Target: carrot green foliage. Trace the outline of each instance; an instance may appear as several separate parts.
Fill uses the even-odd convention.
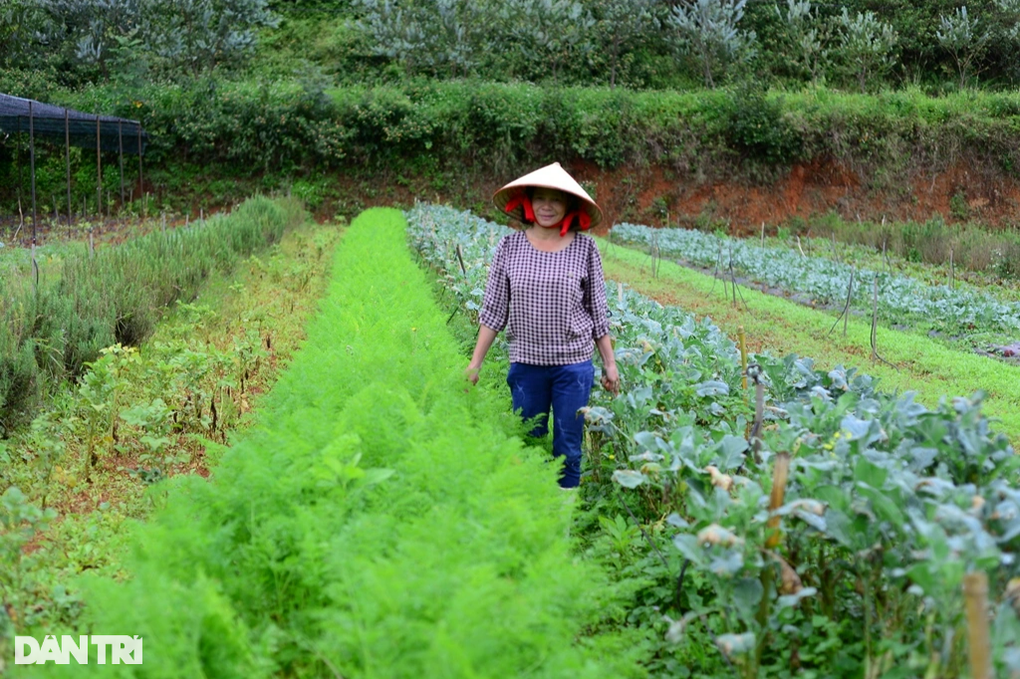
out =
[[[613,595],[600,571],[569,553],[569,510],[555,485],[556,469],[514,435],[520,428],[501,398],[483,389],[466,389],[462,355],[406,246],[405,223],[398,211],[376,209],[357,218],[339,246],[330,291],[309,331],[307,343],[265,400],[259,425],[234,442],[208,480],[182,477],[166,481],[166,508],[138,532],[131,581],[123,585],[97,579],[86,584],[91,630],[128,630],[145,638],[145,665],[122,667],[123,676],[170,677],[190,676],[497,677],[625,677],[626,655],[603,660],[574,640]],[[72,665],[68,675],[81,676],[86,669]]]

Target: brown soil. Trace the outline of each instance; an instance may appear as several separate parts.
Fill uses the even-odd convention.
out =
[[[927,172],[916,171],[900,179],[866,177],[830,159],[818,159],[793,166],[773,181],[756,183],[735,179],[701,179],[659,165],[605,169],[591,162],[563,162],[565,168],[593,190],[608,219],[595,231],[603,236],[613,223],[630,222],[660,226],[666,223],[695,226],[699,220],[714,228],[723,227],[735,235],[758,234],[763,223],[770,228],[796,218],[804,219],[834,213],[846,220],[889,221],[926,221],[937,216],[956,223],[966,211],[966,218],[996,229],[1020,223],[1020,181],[977,161],[960,161],[942,170]],[[340,172],[334,176],[332,197],[316,210],[316,218],[327,219],[339,213],[351,219],[367,207],[382,205],[408,207],[417,199],[450,204],[492,218],[496,213],[489,200],[495,189],[515,176],[534,169],[535,163],[497,174],[487,167],[462,167],[445,172],[439,177],[403,177],[394,172],[355,177]]]
[[[669,222],[681,224],[699,219],[728,223],[731,232],[745,235],[758,232],[764,222],[766,226],[781,224],[795,217],[804,218],[833,212],[848,220],[925,221],[939,214],[948,221],[957,221],[964,203],[968,217],[994,227],[1010,225],[1017,223],[1020,203],[1020,182],[994,171],[961,162],[941,172],[917,175],[897,184],[897,188],[875,189],[853,172],[833,162],[819,160],[793,166],[785,176],[770,184],[749,184],[733,181],[697,181],[688,177],[680,177],[661,167],[603,170],[591,164],[575,164],[570,167],[580,181],[593,183],[597,188],[597,199],[606,211],[609,223],[628,221],[657,225],[664,223],[668,211]]]
[[[629,222],[661,226],[667,222],[693,227],[700,221],[713,228],[724,227],[736,236],[759,233],[763,222],[767,227],[786,223],[792,218],[806,218],[834,213],[847,220],[887,221],[925,221],[937,215],[952,223],[964,217],[994,228],[1014,226],[1020,221],[1020,182],[993,165],[978,159],[960,160],[946,167],[929,171],[913,169],[900,178],[863,176],[833,160],[821,158],[795,165],[770,182],[753,182],[737,179],[701,178],[659,165],[605,169],[586,161],[561,161],[576,178],[594,187],[595,197],[606,212],[606,225],[596,230],[604,235],[612,223]],[[333,173],[329,198],[314,211],[320,222],[339,214],[351,218],[367,207],[382,205],[408,207],[417,199],[448,203],[492,217],[489,199],[498,186],[538,164],[534,162],[500,174],[485,166],[452,167],[437,175],[407,177],[395,170],[360,175],[357,170]],[[116,219],[97,227],[97,240],[116,241],[126,225]],[[217,196],[196,196],[208,215],[232,205],[218,205]],[[22,231],[17,239],[27,245],[30,236]],[[184,219],[168,220],[168,227],[184,224]],[[259,191],[258,182],[253,180],[249,193]],[[40,242],[46,241],[45,227],[40,229]],[[8,225],[8,240],[16,227]]]

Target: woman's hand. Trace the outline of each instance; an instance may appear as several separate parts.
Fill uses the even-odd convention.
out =
[[[616,396],[619,392],[620,381],[618,371],[616,365],[613,364],[603,368],[601,381],[602,387]]]
[[[479,378],[480,366],[475,366],[473,362],[469,364],[469,365],[465,371],[466,378],[473,384],[471,385],[477,385]]]

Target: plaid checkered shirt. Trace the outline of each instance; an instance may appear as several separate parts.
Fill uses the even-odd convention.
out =
[[[506,328],[511,362],[539,365],[565,365],[591,360],[594,350],[594,340],[609,333],[608,310],[601,259],[594,239],[577,233],[570,245],[558,252],[540,252],[529,242],[524,232],[516,232],[501,239],[493,256],[479,319],[480,323],[498,332]]]

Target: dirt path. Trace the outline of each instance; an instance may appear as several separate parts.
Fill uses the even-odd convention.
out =
[[[740,326],[745,328],[749,350],[783,356],[793,353],[813,358],[818,368],[830,368],[840,364],[858,369],[880,380],[881,387],[887,391],[916,391],[920,402],[934,408],[942,397],[968,396],[981,389],[986,394],[985,413],[1001,421],[996,427],[1007,434],[1014,443],[1020,442],[1020,367],[949,348],[923,335],[878,327],[877,346],[881,356],[894,364],[894,368],[871,358],[870,319],[850,318],[846,336],[842,335],[842,322],[830,333],[836,314],[813,309],[745,287],[739,287],[738,304],[732,302],[732,288],[713,278],[665,261],[659,263],[657,276],[653,278],[649,255],[601,241],[606,278],[624,283],[664,304],[680,306],[699,317],[708,316],[731,337],[736,337]]]

